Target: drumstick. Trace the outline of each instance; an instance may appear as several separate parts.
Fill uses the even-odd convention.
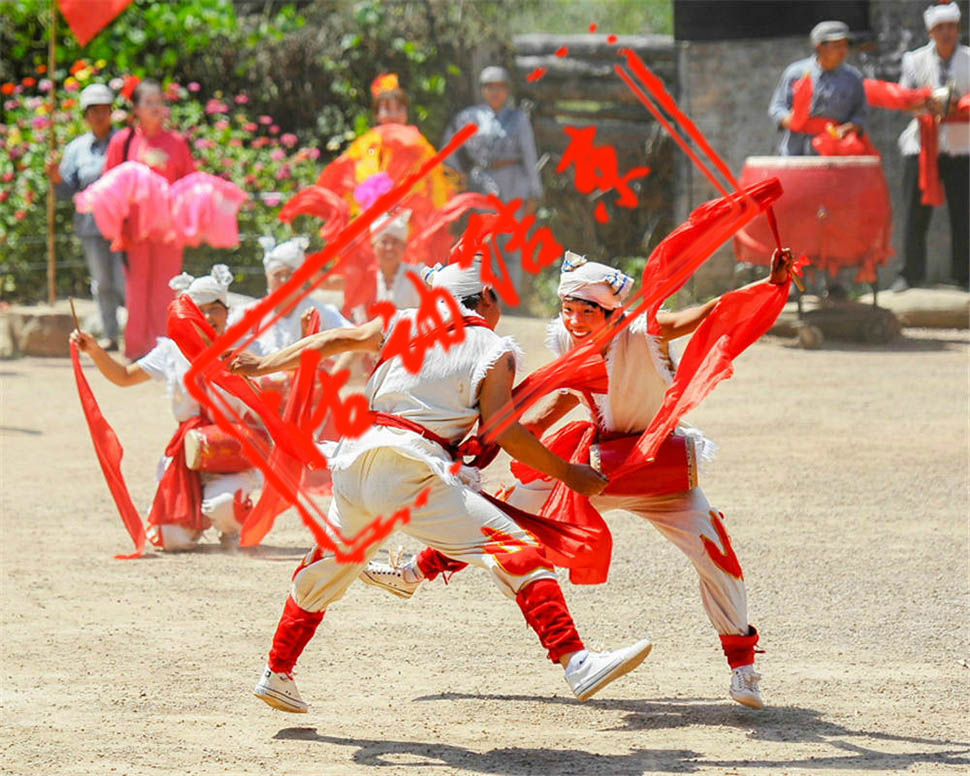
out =
[[[80,331],[79,319],[77,315],[72,297],[69,297],[69,302],[73,320],[75,330]]]

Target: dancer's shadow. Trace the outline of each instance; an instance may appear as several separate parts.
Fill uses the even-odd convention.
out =
[[[765,768],[770,772],[799,768],[855,770],[878,772],[903,771],[921,763],[960,766],[970,766],[970,743],[854,729],[824,719],[818,710],[795,707],[774,707],[756,713],[731,703],[709,699],[660,699],[651,701],[613,700],[589,701],[584,705],[605,711],[625,713],[621,724],[606,731],[638,733],[647,730],[665,730],[700,725],[736,728],[747,738],[760,741],[825,744],[840,753],[791,758],[721,760],[707,759],[694,750],[634,748],[623,754],[603,755],[572,749],[504,748],[481,752],[441,743],[361,739],[321,735],[311,728],[286,728],[274,736],[280,740],[295,739],[357,748],[352,757],[358,764],[375,766],[447,766],[487,774],[587,773],[634,774],[669,771],[691,772],[704,768]],[[413,702],[456,701],[491,701],[572,705],[576,702],[568,697],[519,695],[487,695],[448,693],[417,698]],[[918,751],[888,752],[858,744],[859,740],[891,742],[910,745]]]

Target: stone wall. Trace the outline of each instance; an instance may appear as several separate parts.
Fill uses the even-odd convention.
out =
[[[747,156],[774,154],[780,135],[766,114],[772,91],[786,65],[812,53],[806,34],[800,37],[706,42],[678,42],[680,102],[735,173],[739,173]],[[909,0],[871,0],[870,21],[874,41],[854,47],[848,61],[869,77],[898,81],[902,53],[928,41],[921,16],[926,3]],[[869,127],[872,139],[882,154],[884,170],[893,197],[895,254],[879,277],[883,286],[893,279],[901,262],[901,194],[902,162],[895,141],[910,118],[901,112],[871,109]],[[704,266],[693,281],[695,295],[702,296],[723,292],[733,281],[734,258],[728,243]],[[940,207],[934,215],[928,247],[929,280],[945,279],[950,260],[949,231],[946,210]],[[682,218],[692,208],[716,194],[702,173],[680,160],[677,215]],[[959,0],[965,20],[968,16],[968,0]]]

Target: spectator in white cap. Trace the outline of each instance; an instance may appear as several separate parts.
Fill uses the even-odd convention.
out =
[[[478,130],[460,149],[446,160],[446,164],[458,172],[469,191],[497,195],[504,203],[521,198],[524,204],[518,213],[519,218],[534,213],[544,193],[537,169],[537,153],[534,135],[529,118],[525,113],[509,104],[510,86],[509,73],[502,67],[490,66],[483,69],[479,79],[485,103],[460,111],[448,126],[442,145],[446,144],[454,134],[468,124],[477,124]],[[503,250],[506,238],[499,238],[510,276],[517,288],[521,289],[522,273],[520,253]]]
[[[147,536],[156,547],[163,550],[184,550],[195,546],[207,529],[215,526],[223,543],[233,543],[251,505],[250,494],[262,485],[262,476],[256,468],[230,473],[215,473],[188,469],[186,457],[181,451],[187,439],[193,434],[206,429],[208,423],[197,400],[188,392],[184,379],[190,364],[175,342],[167,337],[159,337],[154,348],[134,363],[124,364],[107,353],[88,332],[74,331],[70,337],[79,349],[90,356],[101,373],[111,382],[121,387],[130,387],[154,379],[166,384],[174,416],[179,426],[160,462],[158,474],[161,485],[148,517]],[[228,316],[228,292],[233,276],[226,265],[216,264],[208,275],[195,277],[183,272],[169,281],[169,287],[180,295],[187,295],[195,302],[218,336],[226,331]],[[224,400],[230,402],[242,417],[246,414],[245,406],[227,394],[221,394]],[[171,467],[182,467],[187,470],[166,486]],[[190,482],[197,476],[199,492],[195,493],[180,490],[193,487]],[[167,499],[172,484],[180,494],[178,498]]]
[[[957,113],[957,102],[970,92],[970,47],[959,44],[961,11],[955,1],[930,5],[924,12],[924,21],[931,42],[903,55],[900,84],[909,88],[933,88],[935,93],[926,108],[937,117],[938,154],[936,160],[926,159],[924,164],[936,164],[949,212],[952,258],[951,278],[964,289],[970,287],[970,222],[970,121]],[[926,278],[926,237],[934,206],[926,202],[920,183],[921,134],[915,117],[900,136],[899,145],[904,158],[903,189],[904,208],[903,251],[904,267],[892,286],[893,290],[900,291],[924,283]]]
[[[773,94],[769,108],[769,115],[776,126],[784,132],[777,152],[783,156],[816,155],[811,143],[812,135],[790,130],[789,125],[792,116],[794,84],[809,73],[814,86],[810,116],[826,118],[833,122],[840,137],[852,132],[864,133],[867,111],[867,106],[862,75],[855,67],[844,64],[849,52],[849,27],[842,21],[821,21],[810,32],[810,41],[815,50],[815,55],[797,61],[787,67]]]
[[[294,293],[279,302],[273,312],[253,327],[263,329],[251,347],[261,354],[273,353],[297,341],[302,337],[311,311],[316,309],[321,319],[321,330],[351,326],[349,322],[343,317],[335,306],[307,296],[296,299],[304,291],[298,288]],[[267,286],[267,296],[274,293],[289,281],[295,271],[301,267],[305,260],[309,239],[302,235],[277,244],[273,237],[265,236],[258,239],[264,250],[263,263]],[[230,318],[230,325],[234,325],[262,300],[257,300],[249,304],[233,308]],[[276,313],[282,313],[276,321],[269,324]]]
[[[55,154],[47,159],[47,173],[59,198],[72,197],[99,178],[103,172],[108,144],[115,131],[111,121],[114,93],[104,84],[92,83],[80,93],[80,108],[90,131],[69,142],[61,159]],[[103,337],[100,344],[108,351],[117,351],[120,331],[117,315],[119,307],[124,305],[125,280],[121,254],[110,250],[109,243],[101,234],[91,213],[76,213],[74,217],[74,230],[81,243],[90,275],[92,295],[98,307]]]

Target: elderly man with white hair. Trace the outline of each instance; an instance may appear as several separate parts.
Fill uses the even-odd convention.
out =
[[[223,543],[230,543],[238,534],[246,514],[251,506],[250,493],[262,485],[262,474],[244,463],[231,472],[200,471],[189,468],[185,449],[192,436],[207,428],[215,430],[200,405],[189,393],[184,378],[191,364],[174,341],[161,336],[152,350],[134,363],[124,364],[107,353],[89,333],[78,330],[71,333],[71,341],[90,356],[99,370],[110,382],[121,387],[130,387],[153,379],[166,383],[174,417],[180,426],[167,446],[158,467],[159,486],[148,519],[148,537],[157,548],[164,550],[184,550],[193,547],[209,527],[216,527]],[[216,264],[209,275],[194,278],[185,272],[171,279],[169,285],[174,291],[192,298],[218,336],[226,330],[228,315],[228,289],[233,277],[225,265]],[[241,403],[223,392],[221,397],[235,406],[241,416],[247,411]]]
[[[945,194],[950,224],[952,262],[951,267],[952,279],[966,289],[970,284],[970,123],[965,112],[958,112],[957,103],[970,92],[970,47],[960,44],[960,9],[956,2],[931,4],[924,12],[924,22],[931,41],[927,44],[903,55],[900,83],[907,88],[934,88],[934,97],[929,104],[930,112],[937,118],[931,130],[936,133],[936,158],[920,158],[932,153],[932,148],[922,149],[919,120],[914,118],[899,137],[899,146],[904,158],[903,188],[904,206],[904,264],[901,274],[893,283],[892,290],[901,291],[924,282],[926,274],[926,238],[934,206],[942,205],[942,198],[934,200],[925,189],[927,168],[934,164]]]
[[[242,353],[231,363],[233,371],[254,376],[298,365],[302,352],[311,348],[326,357],[347,351],[362,351],[381,356],[365,390],[376,423],[358,438],[341,440],[328,455],[335,490],[328,518],[338,535],[353,538],[380,518],[409,505],[411,514],[401,530],[451,556],[488,570],[502,592],[515,599],[551,659],[564,667],[566,680],[579,700],[584,700],[640,663],[652,647],[648,639],[613,652],[591,653],[586,650],[567,609],[553,569],[541,553],[534,534],[522,528],[507,512],[468,485],[467,472],[455,468],[455,449],[480,419],[485,423],[510,402],[518,350],[515,342],[492,331],[502,314],[495,292],[482,283],[480,260],[465,270],[455,264],[429,274],[432,291],[424,307],[396,312],[385,329],[380,318],[356,328],[320,333],[267,358]],[[341,598],[379,546],[367,547],[359,563],[340,562],[332,552],[317,547],[308,554],[296,572],[265,669],[254,693],[268,704],[283,711],[304,712],[308,709],[293,681],[292,669],[330,604]],[[497,442],[514,457],[585,494],[597,494],[607,482],[589,466],[569,463],[551,452],[517,422],[501,433]],[[407,370],[403,358],[382,352],[395,326],[409,326],[416,331],[429,311],[442,316],[449,332],[457,328],[456,309],[464,326],[461,342],[432,342],[414,372]],[[447,304],[446,291],[462,306]]]
[[[815,51],[815,55],[794,62],[786,68],[771,98],[769,114],[775,125],[784,131],[778,150],[780,156],[803,156],[817,154],[811,143],[812,135],[792,130],[789,126],[792,116],[795,83],[809,73],[814,86],[810,116],[831,119],[836,126],[835,130],[840,137],[852,132],[859,134],[864,132],[867,115],[867,106],[862,74],[855,68],[845,63],[849,50],[849,28],[844,22],[831,20],[818,23],[810,32],[810,41]]]
[[[748,623],[746,591],[741,569],[719,511],[712,507],[697,483],[697,462],[712,456],[713,444],[696,430],[682,425],[655,454],[659,464],[649,461],[589,499],[596,511],[623,510],[644,518],[686,555],[698,573],[702,602],[731,669],[730,697],[743,705],[759,709],[764,705],[753,660],[759,632]],[[659,334],[650,334],[646,314],[639,316],[603,345],[600,380],[584,375],[581,388],[560,390],[551,400],[526,416],[526,426],[539,437],[582,402],[593,418],[595,437],[588,437],[591,460],[599,459],[599,468],[609,474],[624,463],[636,442],[663,405],[675,370],[669,351],[669,341],[694,332],[719,303],[716,298],[703,305],[675,313],[658,311]],[[612,321],[631,292],[634,280],[619,270],[566,251],[558,291],[562,311],[550,324],[546,343],[557,358],[596,335]],[[427,548],[398,567],[372,562],[364,572],[368,582],[403,597],[409,597],[424,579],[461,569]],[[518,478],[504,492],[509,504],[531,512],[540,512],[556,485],[551,478],[512,464]],[[556,451],[572,453],[581,443],[575,436],[556,432],[542,441]],[[792,260],[779,252],[773,259],[769,283],[784,283]],[[587,581],[605,581],[604,575]]]
[[[303,337],[306,316],[314,309],[320,314],[321,330],[346,327],[351,325],[335,306],[306,296],[298,300],[302,289],[277,304],[273,312],[266,315],[263,320],[255,323],[253,329],[262,329],[252,347],[257,353],[266,354],[275,352],[294,343]],[[272,294],[289,281],[293,274],[304,263],[309,240],[303,235],[278,244],[271,236],[258,238],[264,249],[263,263],[267,286],[267,295]],[[247,305],[232,308],[228,325],[234,325],[259,304],[258,300]],[[276,313],[283,313],[274,322],[270,323]]]

